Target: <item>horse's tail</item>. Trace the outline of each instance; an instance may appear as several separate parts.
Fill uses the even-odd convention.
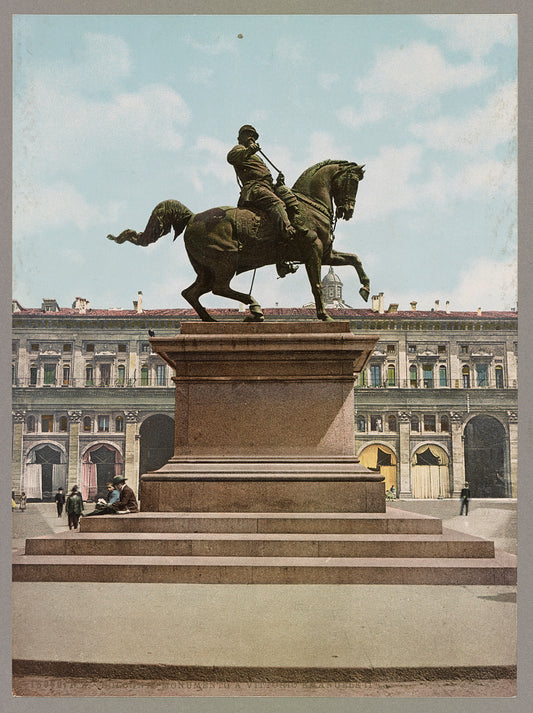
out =
[[[127,229],[121,232],[118,236],[108,235],[108,239],[112,240],[120,244],[127,241],[140,246],[146,246],[155,242],[174,229],[174,239],[183,232],[194,214],[185,205],[174,199],[168,199],[158,204],[152,212],[144,231],[139,233],[131,229]]]

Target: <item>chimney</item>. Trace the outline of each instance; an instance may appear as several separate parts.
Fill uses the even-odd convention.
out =
[[[142,313],[143,311],[143,295],[142,291],[138,291],[138,299],[133,301],[134,310],[138,313]]]
[[[388,308],[387,311],[387,313],[396,313],[398,310],[399,304],[397,303],[391,303]]]
[[[449,314],[450,314],[450,302],[448,299],[446,302],[446,313]]]
[[[382,292],[380,292],[378,296],[379,300],[379,313],[382,314],[384,313],[384,293]]]
[[[410,303],[411,309],[412,311],[416,311],[417,307],[417,301],[411,301]]]
[[[377,312],[379,309],[379,298],[377,295],[373,295],[372,298],[372,310],[373,312]]]
[[[439,309],[440,302],[439,300],[435,300],[435,311],[438,311]]]
[[[72,308],[79,312],[81,314],[85,314],[89,308],[89,302],[87,299],[80,297],[76,297],[74,302]]]
[[[482,308],[480,307],[478,307],[477,314],[479,316],[483,315],[482,314]]]

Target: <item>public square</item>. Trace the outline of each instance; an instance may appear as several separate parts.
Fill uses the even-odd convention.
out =
[[[509,697],[516,693],[516,586],[291,585],[241,585],[14,582],[13,587],[13,656],[15,661],[14,694],[26,696],[274,696]],[[468,517],[460,516],[458,500],[397,501],[387,506],[441,518],[444,526],[494,540],[496,548],[516,554],[516,500],[473,500]],[[13,512],[13,550],[22,548],[26,537],[67,531],[66,515],[58,519],[54,503],[30,503],[26,512]],[[133,616],[136,626],[119,638],[99,636],[98,621],[126,613]],[[74,608],[85,633],[81,639],[69,637],[61,623]]]

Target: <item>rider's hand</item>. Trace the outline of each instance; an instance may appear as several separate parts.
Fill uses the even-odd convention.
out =
[[[278,186],[284,185],[285,183],[285,179],[284,174],[280,172],[277,177],[276,184]]]
[[[248,146],[248,148],[254,152],[255,153],[260,150],[260,146],[252,139]]]

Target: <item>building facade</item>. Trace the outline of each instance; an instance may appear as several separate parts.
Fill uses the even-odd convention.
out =
[[[379,334],[379,342],[366,368],[357,378],[355,389],[355,450],[364,465],[384,474],[387,488],[394,487],[401,498],[455,497],[468,479],[474,497],[516,497],[517,472],[517,312],[451,312],[448,306],[420,312],[412,302],[410,311],[400,312],[394,304],[384,309],[382,293],[372,299],[372,309],[352,309],[343,305],[341,280],[330,270],[323,283],[336,318],[349,321],[354,333]],[[141,292],[132,310],[92,310],[86,300],[77,297],[71,309],[60,308],[54,299],[44,300],[40,309],[26,309],[13,301],[12,352],[13,464],[12,487],[17,495],[24,490],[30,500],[51,500],[58,487],[81,486],[84,499],[93,499],[114,474],[123,474],[137,491],[140,474],[161,467],[173,453],[174,415],[174,386],[169,368],[149,347],[149,330],[160,336],[177,335],[183,322],[199,319],[193,311],[183,309],[143,310]],[[265,309],[266,320],[297,321],[316,319],[313,308]],[[212,311],[218,320],[242,321],[242,312],[233,309]]]

